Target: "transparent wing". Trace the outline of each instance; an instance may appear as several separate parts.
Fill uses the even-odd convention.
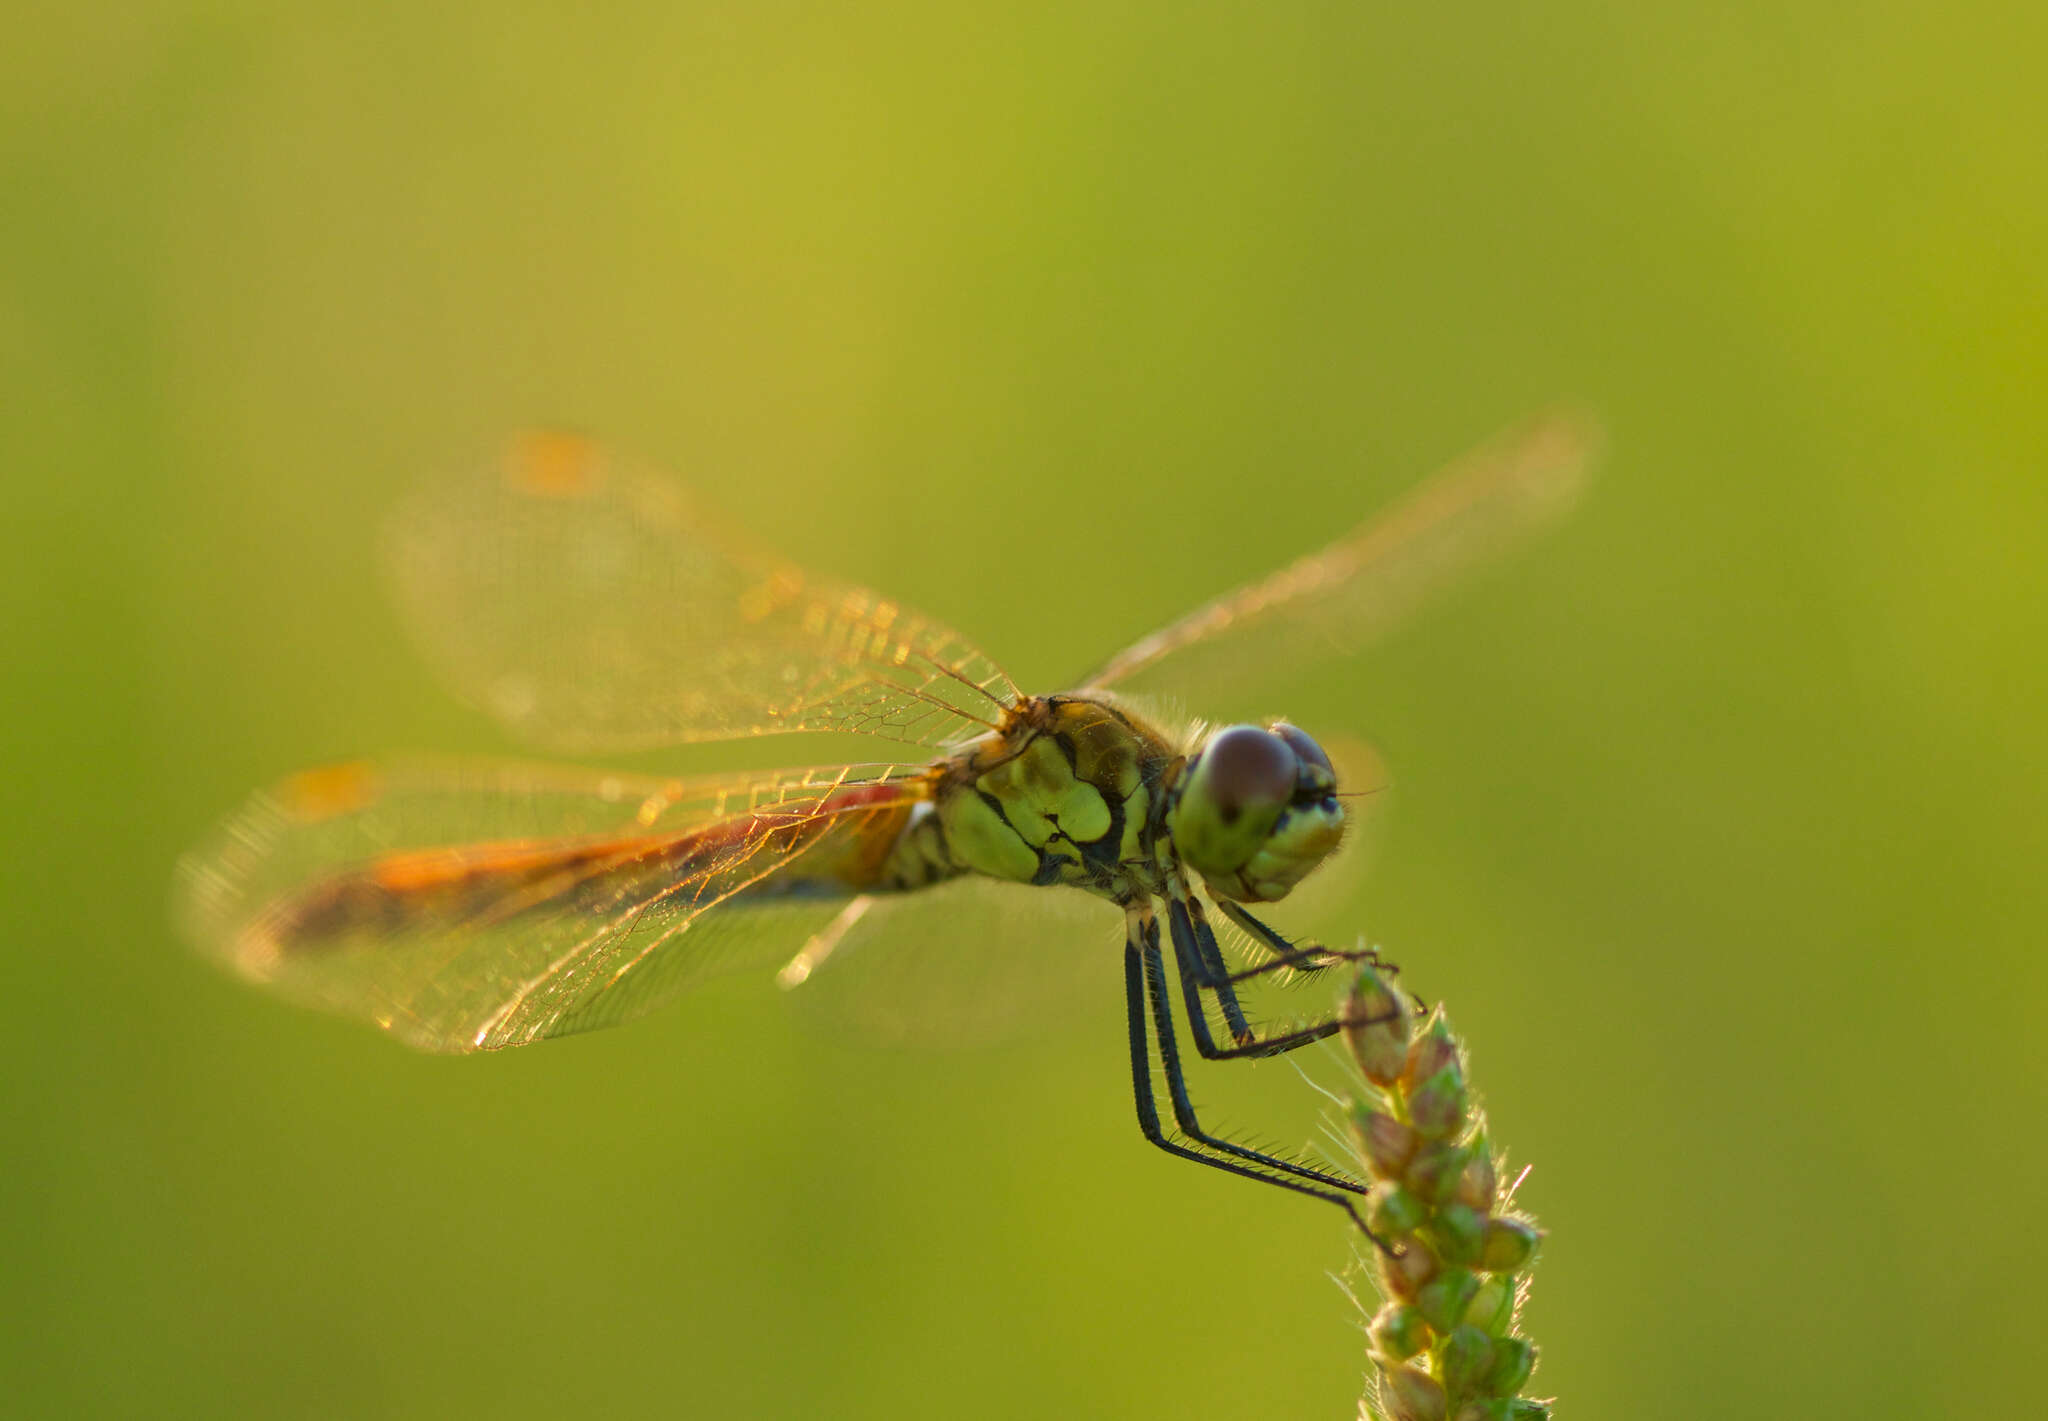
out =
[[[1471,568],[1560,517],[1576,500],[1598,442],[1597,431],[1584,418],[1553,413],[1490,443],[1433,477],[1398,503],[1330,545],[1254,583],[1219,598],[1130,646],[1084,681],[1085,687],[1139,690],[1261,684],[1264,675],[1322,656],[1353,651],[1389,629],[1421,602]]]
[[[926,790],[924,766],[855,766],[669,782],[519,766],[359,764],[305,773],[255,797],[178,868],[178,915],[194,942],[244,975],[304,1003],[371,1021],[417,1048],[453,1052],[493,1049],[614,1024],[645,1012],[711,973],[784,958],[838,910],[838,874],[889,841]]]
[[[806,1024],[861,1043],[947,1049],[1001,1044],[1027,1035],[1050,1034],[1121,1004],[1122,916],[1112,904],[1076,889],[963,878],[905,895],[880,895],[856,899],[804,947],[807,955],[781,976]],[[813,964],[821,941],[830,951]]]
[[[1079,890],[964,878],[906,895],[855,898],[805,944],[780,977],[806,1024],[852,1040],[895,1046],[948,1049],[998,1045],[1029,1036],[1050,1036],[1121,1012],[1123,916],[1113,905]],[[1282,902],[1259,914],[1289,938],[1350,945],[1357,935],[1357,890],[1370,863],[1385,800],[1386,777],[1377,754],[1361,741],[1341,739],[1325,743],[1343,782],[1357,787],[1349,829],[1339,850]],[[1300,984],[1268,978],[1245,993],[1249,1009],[1289,1018],[1328,1007],[1332,990],[1326,980]],[[1226,951],[1240,967],[1263,962],[1268,954],[1218,913],[1210,915]]]
[[[985,729],[1018,694],[998,666],[952,631],[864,589],[818,577],[722,528],[675,485],[572,436],[547,434],[522,438],[501,468],[424,491],[398,511],[387,541],[400,601],[428,657],[459,692],[531,742],[575,753],[634,750],[676,743],[796,731],[851,731],[924,747],[941,747]]]

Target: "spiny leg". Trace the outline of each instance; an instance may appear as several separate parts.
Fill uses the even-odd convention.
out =
[[[1183,879],[1171,882],[1168,903],[1169,919],[1191,1027],[1200,1053],[1209,1060],[1217,1057],[1197,988],[1206,988],[1214,992],[1228,1031],[1239,1046],[1256,1039],[1233,987],[1232,979],[1213,934],[1196,934],[1188,927],[1193,915],[1201,911]]]
[[[1207,1059],[1228,1059],[1235,1055],[1264,1056],[1327,1037],[1328,1031],[1285,1038],[1286,1045],[1262,1047],[1257,1033],[1250,1026],[1234,988],[1237,983],[1284,969],[1318,970],[1343,957],[1377,959],[1373,954],[1330,954],[1320,947],[1302,951],[1245,913],[1242,921],[1252,933],[1281,955],[1274,960],[1233,975],[1227,967],[1199,900],[1194,897],[1184,878],[1174,877],[1169,894],[1172,929],[1189,1017],[1198,1050]],[[1221,1053],[1215,1046],[1206,1016],[1195,989],[1211,991],[1238,1051]],[[1235,904],[1219,899],[1227,913],[1236,918]]]
[[[1240,1030],[1241,1010],[1233,1021],[1230,1010],[1236,1003],[1234,984],[1295,963],[1266,963],[1242,973],[1218,975],[1211,964],[1221,964],[1221,951],[1198,901],[1176,897],[1169,900],[1169,921],[1181,974],[1186,1007],[1199,1054],[1209,1060],[1254,1059],[1280,1054],[1334,1035],[1346,1023],[1338,1016],[1302,1028],[1261,1037],[1247,1027]],[[1235,1044],[1228,1048],[1215,1046],[1198,989],[1214,992],[1232,1026]],[[1347,954],[1318,948],[1314,954],[1318,959],[1362,960],[1364,953]],[[1318,961],[1318,966],[1331,965],[1330,961]]]
[[[1355,950],[1333,949],[1317,943],[1299,944],[1290,941],[1238,904],[1226,899],[1218,899],[1218,906],[1235,924],[1276,953],[1275,959],[1229,976],[1230,982],[1236,983],[1272,972],[1290,969],[1312,974],[1344,962],[1364,962],[1387,974],[1399,974],[1399,965],[1381,958],[1377,949],[1368,947]],[[1418,997],[1413,997],[1415,1016],[1429,1015],[1429,1004]],[[1199,916],[1200,903],[1193,904]]]
[[[1201,1127],[1186,1089],[1172,1023],[1172,1010],[1155,918],[1147,911],[1131,911],[1127,916],[1126,978],[1134,1079],[1141,1128],[1149,1140],[1170,1152],[1231,1172],[1336,1203],[1377,1243],[1346,1195],[1366,1193],[1366,1187],[1350,1179],[1218,1138]],[[1148,1000],[1158,1040],[1160,1059],[1178,1127],[1195,1143],[1232,1159],[1219,1158],[1168,1139],[1160,1125],[1152,1090],[1144,1017]]]
[[[1395,1252],[1367,1226],[1351,1199],[1344,1193],[1319,1188],[1226,1159],[1183,1144],[1169,1137],[1161,1125],[1152,1091],[1147,1016],[1146,966],[1136,943],[1126,943],[1126,990],[1135,1101],[1141,1130],[1147,1140],[1168,1153],[1248,1179],[1263,1182],[1335,1204],[1346,1212],[1358,1229],[1384,1252]]]
[[[1253,915],[1240,904],[1218,897],[1217,906],[1235,925],[1276,954],[1269,961],[1228,976],[1232,984],[1274,972],[1293,969],[1310,974],[1343,962],[1366,962],[1384,971],[1397,972],[1397,967],[1380,959],[1376,950],[1368,947],[1354,950],[1333,949],[1317,943],[1298,944],[1289,940]],[[1205,933],[1214,942],[1199,902],[1192,902],[1192,908]]]
[[[1187,899],[1173,898],[1168,901],[1169,928],[1175,951],[1185,1008],[1198,1053],[1208,1060],[1228,1059],[1231,1053],[1215,1043],[1202,994],[1205,990],[1213,993],[1237,1048],[1244,1049],[1259,1039],[1248,1023],[1212,935],[1205,940],[1193,930]]]

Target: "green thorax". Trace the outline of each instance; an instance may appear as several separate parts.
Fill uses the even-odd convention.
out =
[[[883,868],[880,886],[911,889],[961,872],[1023,883],[1080,887],[1121,901],[1140,891],[1157,891],[1152,846],[1161,794],[1179,754],[1162,736],[1103,699],[1055,695],[1021,702],[1004,729],[967,745],[945,765],[934,790],[932,810],[907,826]]]

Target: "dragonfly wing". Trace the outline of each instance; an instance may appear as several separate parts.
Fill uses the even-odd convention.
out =
[[[1391,507],[1322,550],[1197,609],[1119,653],[1083,683],[1090,688],[1183,691],[1198,687],[1261,684],[1261,678],[1318,657],[1353,651],[1387,631],[1443,586],[1561,516],[1575,501],[1598,443],[1597,431],[1582,418],[1555,413],[1511,432],[1441,472]]]
[[[815,1028],[865,1043],[943,1049],[1000,1044],[1028,1035],[1053,1034],[1075,1020],[1091,1020],[1121,1003],[1122,916],[1113,904],[1067,887],[1037,887],[969,876],[907,894],[865,897],[830,926],[831,952],[814,969],[782,974],[800,1016]]]
[[[844,767],[677,782],[503,765],[349,765],[300,775],[254,798],[178,869],[178,912],[189,937],[244,975],[304,1003],[371,1021],[413,1046],[450,1053],[492,1049],[610,1025],[645,1012],[711,973],[783,957],[834,913],[832,866],[896,827],[925,793],[923,766]],[[811,877],[820,893],[766,891]]]
[[[570,752],[617,751],[778,732],[839,730],[925,747],[945,746],[987,728],[1018,695],[1000,668],[953,631],[862,588],[819,577],[721,527],[674,483],[572,436],[545,434],[522,438],[501,468],[423,491],[399,510],[386,540],[400,601],[425,652],[456,689],[528,741]]]

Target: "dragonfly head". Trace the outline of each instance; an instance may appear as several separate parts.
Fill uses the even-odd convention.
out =
[[[1173,810],[1172,835],[1182,860],[1202,875],[1212,891],[1240,902],[1278,901],[1337,847],[1346,824],[1330,759],[1314,740],[1296,727],[1281,720],[1268,726],[1236,725],[1216,731],[1191,760],[1179,786]]]

